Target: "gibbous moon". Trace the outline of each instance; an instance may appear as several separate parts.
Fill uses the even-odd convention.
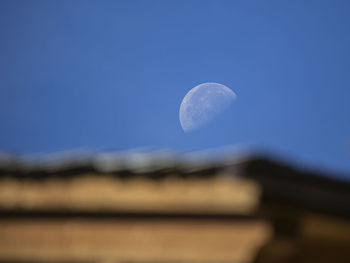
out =
[[[214,119],[218,115],[227,109],[236,98],[236,94],[230,89],[224,85],[216,83],[204,83],[195,87],[188,92],[183,99],[180,108],[179,113],[179,117],[182,128],[185,132],[189,132],[193,131]]]

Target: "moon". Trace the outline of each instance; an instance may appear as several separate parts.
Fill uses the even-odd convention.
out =
[[[217,116],[224,111],[228,109],[231,104],[236,98],[236,94],[229,88],[224,85],[217,83],[203,83],[193,88],[185,95],[180,106],[179,115],[180,123],[183,130],[187,133],[195,130],[213,120]]]

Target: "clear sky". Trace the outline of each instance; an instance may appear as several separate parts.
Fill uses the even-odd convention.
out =
[[[179,151],[194,150],[231,145],[253,145],[256,149],[267,150],[309,164],[350,173],[350,1],[295,1],[215,1],[171,0],[152,1],[12,1],[1,0],[0,5],[0,150],[20,153],[48,152],[84,147],[96,150],[113,149],[128,149],[138,147],[167,147]],[[181,100],[192,87],[204,82],[217,82],[226,85],[238,95],[231,110],[224,117],[190,134],[185,134],[181,128],[178,115]]]

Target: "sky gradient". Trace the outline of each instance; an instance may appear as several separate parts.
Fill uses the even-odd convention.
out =
[[[231,145],[250,145],[257,149],[270,151],[303,163],[338,171],[350,172],[350,1],[344,1],[142,1],[11,1],[1,0],[0,8],[0,150],[21,153],[50,152],[85,147],[95,150],[126,149],[141,147],[165,147],[180,151],[196,150]],[[215,82],[224,84],[235,92],[237,97],[231,110],[211,124],[189,134],[183,133],[179,120],[179,109],[182,99],[190,89],[203,82]]]

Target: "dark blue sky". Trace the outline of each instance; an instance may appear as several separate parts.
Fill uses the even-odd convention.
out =
[[[174,1],[2,1],[0,8],[0,150],[22,153],[43,152],[85,147],[96,150],[111,149],[127,149],[137,147],[169,147],[178,151],[217,147],[225,145],[248,144],[258,149],[268,150],[310,164],[350,173],[350,1],[344,1]],[[219,82],[231,88],[238,96],[232,108],[223,118],[191,134],[183,133],[178,118],[178,111],[182,99],[188,90],[203,82]]]

